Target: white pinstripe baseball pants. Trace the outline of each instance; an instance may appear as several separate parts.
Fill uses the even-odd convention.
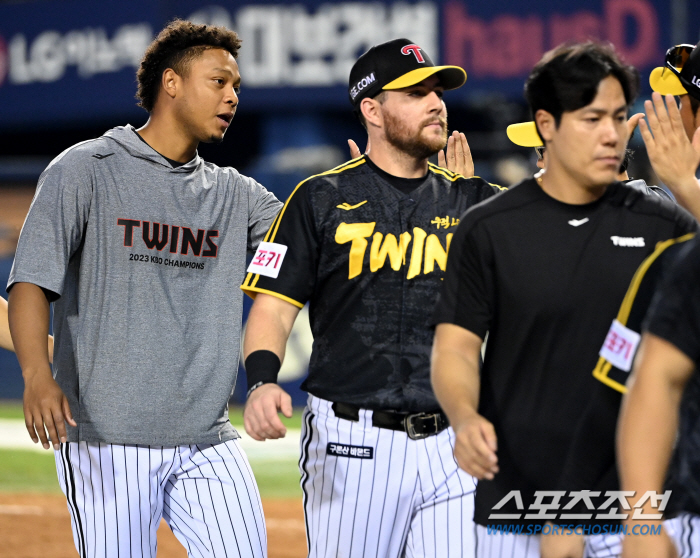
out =
[[[267,542],[264,517],[259,494],[249,463],[236,439],[216,445],[191,445],[171,447],[140,446],[83,442],[62,444],[55,454],[59,482],[68,502],[75,545],[81,558],[155,558],[157,543],[156,533],[162,516],[192,558],[264,558],[267,554]]]
[[[477,524],[477,558],[539,558],[539,536],[511,534],[488,534],[486,527]],[[687,513],[682,513],[677,517],[664,521],[664,527],[676,546],[679,558],[700,558],[700,516]],[[604,535],[587,535],[583,558],[616,558],[620,556],[622,549],[622,535]]]
[[[371,411],[361,411],[358,422],[336,418],[329,402],[310,395],[303,417],[300,466],[309,553],[310,558],[396,558],[401,557],[474,558],[473,494],[475,487],[474,479],[458,467],[453,455],[454,434],[451,428],[421,440],[411,440],[405,433],[371,426]],[[349,450],[347,456],[330,454],[328,443],[366,448],[362,450]],[[368,448],[372,448],[372,458],[367,458]],[[357,458],[357,451],[366,458]]]
[[[476,551],[476,558],[540,558],[540,536],[508,533],[488,533],[487,527],[477,524],[476,529],[477,546]],[[621,552],[622,536],[617,534],[585,535],[584,558],[618,558]]]
[[[664,521],[664,526],[676,546],[679,558],[700,558],[700,516],[689,513],[681,513],[676,517]]]

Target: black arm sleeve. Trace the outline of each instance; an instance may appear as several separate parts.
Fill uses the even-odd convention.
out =
[[[687,243],[677,261],[653,298],[643,329],[673,344],[696,363],[700,362],[700,243],[697,238]]]

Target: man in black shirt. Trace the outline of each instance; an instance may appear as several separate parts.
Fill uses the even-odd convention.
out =
[[[542,491],[556,490],[578,417],[587,404],[595,381],[591,374],[603,341],[636,269],[660,241],[680,236],[696,228],[691,216],[671,204],[614,181],[628,140],[627,110],[636,92],[636,74],[622,64],[610,47],[589,43],[558,48],[546,54],[533,70],[526,84],[526,95],[549,158],[545,172],[470,210],[463,216],[453,242],[444,286],[433,320],[437,325],[433,353],[433,387],[456,433],[455,457],[462,468],[479,479],[475,505],[478,556],[514,555],[539,557],[539,534],[545,521],[570,520],[562,509],[569,499],[542,498]],[[610,555],[611,536],[587,536],[588,556]],[[488,331],[489,336],[483,368],[479,370],[480,349]],[[501,527],[488,535],[487,525]]]
[[[288,335],[299,309],[308,301],[314,342],[308,377],[301,387],[310,393],[303,417],[301,469],[309,556],[396,557],[407,555],[473,557],[473,478],[459,469],[453,457],[453,435],[430,387],[429,360],[432,338],[430,318],[444,274],[449,246],[460,215],[473,205],[494,195],[499,189],[478,178],[466,178],[429,163],[427,158],[446,146],[446,112],[441,91],[461,86],[467,77],[460,67],[435,67],[425,52],[409,40],[399,39],[373,47],[358,60],[351,71],[349,94],[353,105],[369,134],[370,153],[301,183],[291,195],[253,261],[242,290],[257,298],[249,315],[244,350],[251,392],[244,413],[246,429],[255,439],[276,438],[285,433],[276,411],[290,412],[289,397],[275,383]]]
[[[700,379],[697,368],[700,358],[700,242],[692,239],[683,249],[683,253],[654,299],[646,322],[634,371],[620,416],[618,447],[620,473],[623,489],[644,493],[649,490],[661,492],[664,486],[672,491],[665,513],[671,518],[658,536],[630,537],[625,538],[623,557],[638,558],[674,555],[675,550],[683,556],[700,556],[700,407]],[[689,45],[680,45],[667,51],[666,67],[653,70],[650,80],[652,87],[659,93],[681,95],[680,111],[667,101],[668,110],[674,118],[677,130],[675,142],[670,118],[666,123],[650,120],[653,137],[646,131],[645,141],[651,146],[650,157],[659,176],[666,177],[676,185],[684,202],[689,204],[700,188],[694,174],[700,162],[700,48]],[[667,112],[658,96],[653,101],[662,117]],[[677,545],[674,549],[669,538],[669,533]],[[647,506],[645,512],[656,513]]]

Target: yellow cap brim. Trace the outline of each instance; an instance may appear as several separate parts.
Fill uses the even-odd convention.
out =
[[[399,77],[383,87],[384,90],[394,90],[412,86],[417,84],[435,74],[440,73],[440,82],[445,90],[455,89],[463,86],[467,79],[466,71],[460,67],[454,66],[432,66],[413,70]]]
[[[543,143],[538,133],[534,122],[530,121],[530,122],[519,123],[510,125],[507,128],[507,135],[510,140],[517,145],[525,147],[542,147]]]
[[[664,95],[683,95],[687,94],[687,90],[683,86],[679,79],[670,69],[662,67],[657,67],[651,72],[649,80],[650,85],[653,90]]]

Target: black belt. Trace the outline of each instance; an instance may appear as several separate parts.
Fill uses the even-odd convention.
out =
[[[437,434],[449,426],[446,415],[441,411],[433,413],[402,413],[387,411],[372,411],[372,426],[405,432],[412,440],[422,439]],[[355,405],[345,403],[333,402],[332,407],[336,417],[353,421],[359,421],[359,412],[361,408]]]

